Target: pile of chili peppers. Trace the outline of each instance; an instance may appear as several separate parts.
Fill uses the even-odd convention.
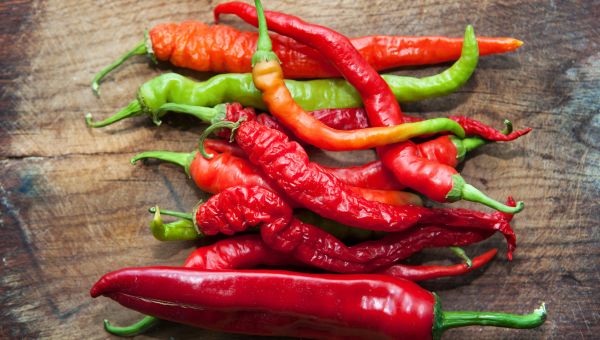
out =
[[[471,260],[460,247],[483,241],[499,231],[507,240],[509,260],[516,247],[516,237],[510,222],[525,205],[509,196],[505,203],[498,202],[467,183],[455,168],[468,152],[489,142],[510,141],[527,134],[531,129],[515,130],[508,120],[502,132],[462,115],[425,120],[404,114],[398,103],[448,95],[465,84],[476,68],[479,56],[516,50],[523,43],[513,38],[476,38],[472,27],[468,25],[463,39],[432,37],[371,36],[351,40],[326,27],[311,24],[291,15],[262,10],[260,0],[254,6],[238,2],[222,3],[214,9],[215,21],[223,14],[233,14],[258,28],[258,33],[242,32],[227,26],[188,22],[159,25],[150,30],[143,42],[94,77],[92,88],[98,94],[100,80],[130,57],[140,54],[198,71],[227,72],[200,83],[173,73],[160,76],[141,85],[134,101],[113,116],[95,123],[89,113],[85,119],[90,127],[103,127],[132,116],[149,115],[157,125],[168,111],[189,114],[209,125],[198,140],[197,150],[191,152],[147,151],[134,156],[131,163],[150,158],[178,164],[200,189],[215,195],[186,213],[151,208],[150,231],[160,241],[208,239],[217,234],[230,236],[194,250],[182,267],[150,267],[121,269],[104,275],[92,288],[91,297],[106,296],[147,316],[132,326],[116,327],[105,321],[105,329],[115,335],[130,336],[142,333],[163,319],[203,328],[245,334],[315,338],[439,338],[446,329],[471,325],[523,328],[539,327],[546,319],[545,305],[527,315],[481,312],[443,312],[439,298],[413,282],[464,274],[487,265],[497,253],[495,248]],[[344,168],[325,167],[309,160],[307,147],[337,151],[375,148],[380,159],[367,164]],[[398,262],[430,247],[447,247],[464,261],[454,265],[408,265]],[[423,79],[380,74],[376,71],[408,65],[425,65],[455,60],[454,64],[441,73]],[[443,203],[469,199],[497,210],[491,213],[457,208],[430,208],[423,206],[423,198]],[[177,217],[176,221],[164,224],[162,215]]]

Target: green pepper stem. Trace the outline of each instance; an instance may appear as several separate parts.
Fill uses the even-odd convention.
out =
[[[99,84],[104,77],[113,70],[118,67],[124,62],[131,57],[135,55],[140,55],[147,54],[148,50],[146,46],[146,41],[144,40],[136,45],[133,49],[129,51],[114,62],[97,73],[93,79],[91,87],[94,93],[99,97]]]
[[[234,141],[235,132],[239,127],[243,121],[247,118],[242,115],[237,122],[223,121],[218,122],[214,123],[206,128],[200,136],[198,143],[200,152],[205,158],[210,159],[215,156],[212,154],[208,154],[205,149],[204,144],[204,140],[214,131],[219,129],[226,128],[231,129],[230,138],[230,142]]]
[[[184,170],[186,174],[190,177],[190,169],[191,163],[194,158],[196,154],[196,151],[189,153],[184,153],[165,151],[146,151],[148,152],[143,152],[136,155],[130,160],[131,164],[135,164],[138,160],[152,158],[172,163],[181,166]]]
[[[523,315],[511,314],[507,313],[489,312],[459,311],[442,312],[441,331],[452,328],[476,325],[512,328],[525,329],[538,327],[544,323],[547,315],[545,305],[543,302],[540,307],[529,314]]]
[[[524,202],[519,201],[515,207],[511,207],[492,199],[484,194],[476,188],[469,184],[465,184],[462,191],[462,198],[469,201],[478,202],[502,212],[507,213],[515,214],[523,210],[524,206]]]
[[[497,210],[501,212],[513,214],[520,212],[524,207],[524,203],[521,201],[517,202],[515,207],[508,206],[490,198],[471,185],[466,183],[464,179],[459,174],[452,175],[453,186],[446,196],[447,202],[454,202],[463,199],[469,201],[480,203]]]
[[[202,236],[196,229],[192,221],[187,218],[192,216],[184,213],[184,219],[166,224],[162,221],[160,209],[157,206],[154,211],[154,217],[150,224],[150,228],[152,233],[155,238],[161,241],[173,241],[194,240]]]
[[[272,61],[275,60],[279,62],[277,55],[272,51],[272,43],[270,38],[268,34],[268,30],[263,8],[260,0],[255,0],[256,12],[257,10],[259,36],[257,42],[257,48],[252,58],[252,66],[253,66],[260,62]]]
[[[97,122],[93,122],[91,113],[87,113],[85,117],[86,123],[88,127],[96,128],[103,127],[110,125],[114,123],[123,119],[137,116],[142,114],[142,109],[140,104],[138,100],[135,100],[130,103],[124,108],[112,116],[104,120]]]
[[[453,253],[464,261],[468,268],[471,268],[472,266],[472,261],[468,255],[466,253],[461,247],[454,246],[450,246],[449,248]]]
[[[131,325],[122,327],[115,326],[111,325],[108,320],[104,320],[104,329],[109,333],[117,336],[126,337],[132,337],[143,333],[155,326],[160,322],[160,319],[150,316],[145,316],[144,318],[137,322]]]
[[[480,137],[468,137],[461,140],[465,153],[469,152],[477,148],[486,144],[489,142]]]
[[[169,216],[176,217],[184,219],[191,221],[193,220],[193,216],[191,213],[187,213],[168,210],[164,210],[160,209],[156,206],[157,207],[152,207],[148,209],[149,212],[155,214],[158,210],[159,212],[159,217],[161,214]]]
[[[223,112],[216,107],[214,108],[181,104],[171,103],[166,103],[161,105],[159,109],[160,112],[168,111],[188,114],[195,117],[204,122],[209,123],[214,123],[216,119],[222,120],[225,116]]]

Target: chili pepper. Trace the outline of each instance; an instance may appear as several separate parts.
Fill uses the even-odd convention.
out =
[[[231,235],[244,231],[251,227],[259,226],[263,240],[271,247],[282,252],[292,253],[297,260],[315,267],[337,272],[369,272],[379,268],[388,266],[426,247],[462,246],[483,240],[492,235],[495,231],[473,227],[460,228],[444,226],[443,222],[427,224],[411,229],[386,235],[380,240],[368,241],[349,247],[328,233],[308,223],[303,222],[293,217],[291,207],[277,194],[262,187],[236,187],[227,189],[212,197],[205,203],[199,205],[193,215],[193,222],[200,235],[213,235],[220,233]],[[505,221],[510,221],[510,216]]]
[[[251,268],[261,265],[277,266],[290,264],[297,265],[295,261],[287,255],[273,250],[265,245],[258,235],[242,235],[221,240],[213,244],[197,248],[188,256],[183,267],[204,270],[208,269],[213,270],[236,269]],[[479,268],[488,263],[497,253],[497,249],[493,249],[474,258],[472,267],[468,267],[464,264],[459,264],[446,266],[434,265],[422,265],[416,266],[397,264],[379,272],[381,274],[388,275],[398,278],[413,281],[421,281],[445,277],[461,275]],[[141,334],[158,323],[160,319],[150,316],[146,316],[141,320],[129,326],[117,327],[104,320],[104,326],[106,331],[114,335],[123,336],[133,336]]]
[[[529,315],[482,312],[442,312],[440,298],[409,281],[376,274],[339,275],[331,274],[311,274],[269,270],[244,270],[204,271],[187,268],[159,267],[140,268],[128,268],[105,274],[90,290],[91,297],[106,296],[126,307],[159,318],[203,328],[246,334],[311,338],[398,338],[421,339],[439,338],[444,331],[451,328],[472,325],[483,325],[516,328],[532,328],[540,326],[545,321],[546,313],[544,304]]]
[[[370,272],[393,264],[426,247],[462,246],[478,242],[491,236],[494,231],[480,229],[458,228],[447,228],[435,225],[427,225],[400,232],[388,234],[379,240],[369,241],[349,247],[330,234],[310,224],[303,222],[292,216],[292,208],[275,193],[262,186],[229,188],[212,197],[205,203],[199,205],[193,215],[194,226],[201,235],[213,235],[220,233],[231,235],[244,231],[251,227],[259,226],[262,238],[268,246],[278,251],[291,254],[296,259],[311,266],[335,272]]]
[[[268,12],[269,27],[281,34],[289,36],[318,50],[331,61],[345,78],[356,87],[362,98],[372,126],[397,126],[405,121],[391,90],[375,70],[365,62],[345,36],[322,26],[308,24],[296,17],[275,12]],[[403,162],[395,160],[402,154],[403,143],[394,146],[387,146],[379,150],[382,161],[396,176],[399,181],[437,201],[444,202],[452,202],[463,199],[481,203],[501,211],[515,213],[521,211],[525,205],[519,201],[516,207],[509,207],[488,197],[465,181],[453,168],[440,164],[436,167],[430,164],[420,172],[417,168],[412,173],[419,174],[417,183],[403,183],[402,176],[407,169],[394,167]],[[256,25],[258,16],[259,38],[256,55],[257,59],[270,60],[268,66],[277,65],[276,58],[269,48],[265,15],[258,0],[256,11],[249,5],[239,3],[232,12],[248,22]],[[476,65],[478,53],[471,53],[467,51],[478,51],[472,27],[467,26],[461,57],[453,66],[459,65],[458,70],[471,69],[468,65]],[[277,109],[270,108],[272,113]],[[261,39],[266,42],[261,45]],[[252,76],[256,78],[255,71]]]
[[[209,193],[217,193],[229,187],[244,185],[257,185],[268,188],[285,197],[284,193],[280,190],[253,165],[246,159],[238,157],[230,153],[221,153],[209,160],[203,157],[196,151],[189,153],[180,153],[165,151],[147,151],[133,157],[130,162],[134,163],[141,159],[154,158],[173,163],[182,167],[187,175],[193,179],[198,188]],[[350,187],[350,189],[368,200],[395,205],[417,204],[421,205],[422,201],[419,196],[408,192],[385,190],[381,190],[359,187]],[[213,140],[212,145],[218,144]],[[286,200],[292,203],[293,200]]]
[[[410,123],[384,128],[368,128],[356,130],[339,130],[330,128],[304,111],[293,99],[284,82],[283,73],[276,55],[272,51],[272,45],[264,24],[260,24],[259,29],[259,37],[257,43],[257,50],[252,58],[253,70],[252,74],[255,87],[262,91],[262,99],[267,105],[271,114],[303,141],[326,150],[348,150],[365,149],[406,140],[413,137],[443,131],[450,131],[460,136],[464,135],[462,128],[452,120],[441,118],[433,119],[426,121]],[[260,19],[264,22],[264,17]]]
[[[416,225],[438,225],[451,227],[478,228],[501,231],[509,243],[509,259],[515,246],[515,236],[507,220],[494,215],[462,209],[429,209],[413,205],[401,206],[393,206],[376,202],[367,201],[350,190],[345,184],[316,164],[309,161],[306,152],[296,142],[289,142],[283,133],[252,122],[230,123],[228,127],[238,126],[235,131],[235,140],[253,163],[289,197],[299,204],[322,216],[349,226],[365,229],[387,231],[400,231]],[[207,136],[217,125],[213,125],[204,131],[201,140]]]
[[[251,71],[251,58],[256,46],[257,36],[256,32],[241,32],[231,27],[218,25],[210,26],[200,22],[185,21],[181,23],[160,24],[149,30],[144,39],[130,51],[97,74],[92,81],[92,88],[96,94],[99,90],[99,84],[105,76],[134,55],[147,55],[153,60],[169,61],[175,66],[201,71],[210,71],[220,73],[246,73]],[[368,36],[352,39],[353,44],[361,53],[378,71],[403,66],[433,64],[455,60],[460,56],[462,42],[461,38],[436,37]],[[340,74],[329,64],[323,61],[318,52],[287,37],[272,34],[274,51],[284,63],[284,73],[287,79],[336,77]],[[482,55],[510,52],[520,47],[522,42],[512,38],[478,37],[478,43]],[[215,19],[224,7],[220,5],[215,8]]]
[[[483,139],[476,137],[461,139],[451,136],[442,136],[432,140],[417,144],[419,155],[429,160],[439,162],[454,167],[463,159],[466,153],[486,143]],[[353,186],[384,190],[398,190],[404,187],[398,183],[393,174],[383,167],[379,160],[362,166],[347,168],[323,168],[330,171],[344,182]],[[514,139],[527,133],[532,129],[525,129],[513,132],[511,121],[505,120],[506,129],[501,132],[474,120],[458,116],[453,118],[472,131],[480,134],[491,140]],[[252,109],[242,107],[238,102],[226,105],[225,119],[229,121],[236,121],[244,116],[247,120],[255,120],[266,126],[279,130],[290,136],[289,131],[279,124],[274,117],[263,114],[256,115]],[[331,124],[338,124],[343,127],[353,124],[358,128],[368,124],[364,109],[359,111],[358,119],[353,123],[350,119],[346,119],[348,111],[354,111],[345,109],[325,110],[328,112],[315,111],[310,113]],[[339,120],[329,118],[337,111],[341,113]],[[236,150],[237,155],[245,157],[244,151]],[[233,148],[227,144],[228,151]]]
[[[215,76],[204,82],[197,82],[174,73],[166,73],[143,84],[138,91],[137,99],[111,117],[94,123],[90,114],[85,115],[87,124],[92,127],[104,127],[125,118],[148,114],[156,124],[160,124],[160,119],[167,111],[176,108],[172,105],[201,107],[190,112],[202,120],[209,120],[215,118],[202,109],[227,102],[238,102],[245,106],[250,106],[266,110],[266,106],[261,99],[261,92],[254,87],[251,74],[224,74]],[[477,59],[473,60],[473,52],[477,57],[477,44],[473,43],[462,49],[461,58],[449,68],[440,74],[423,78],[417,78],[388,75],[382,76],[389,85],[397,101],[404,102],[415,101],[445,95],[453,92],[467,81],[476,67]],[[285,83],[295,101],[304,109],[308,111],[330,108],[348,108],[362,106],[361,97],[354,87],[342,79],[319,79],[306,81],[285,80]]]

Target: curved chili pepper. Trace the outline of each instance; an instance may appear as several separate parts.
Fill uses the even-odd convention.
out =
[[[335,274],[310,274],[271,270],[217,271],[204,271],[187,268],[159,267],[121,269],[104,275],[90,290],[91,297],[106,296],[131,309],[163,319],[198,327],[237,333],[278,336],[291,336],[322,339],[335,337],[376,338],[381,337],[419,339],[439,338],[444,331],[450,328],[472,325],[483,325],[516,328],[532,328],[540,326],[546,320],[545,304],[529,315],[482,312],[442,312],[438,297],[412,282],[384,275],[368,274],[343,275]]]
[[[270,22],[269,27],[281,34],[289,36],[318,50],[327,57],[347,80],[356,87],[363,99],[370,122],[374,126],[396,126],[406,121],[390,89],[379,75],[358,53],[346,37],[330,29],[321,26],[309,24],[296,17],[275,12],[267,12],[268,19],[260,6],[260,1],[256,1],[256,10],[250,5],[239,3],[232,12],[251,24],[259,25],[259,40],[257,47],[256,58],[273,60],[274,56],[269,48],[266,21]],[[524,208],[523,202],[518,202],[516,207],[509,207],[489,198],[480,191],[467,183],[453,168],[441,164],[436,168],[430,165],[426,170],[435,172],[435,177],[427,176],[433,174],[424,172],[417,183],[403,183],[418,191],[433,195],[428,197],[441,202],[452,202],[462,199],[478,202],[505,212],[517,213]],[[476,65],[479,53],[469,53],[464,51],[478,51],[472,27],[467,26],[461,57],[453,66],[458,65],[456,69],[473,69],[467,65]],[[379,150],[382,160],[402,184],[403,169],[396,171],[394,161],[401,153],[393,146],[387,146]],[[269,65],[277,65],[272,60]],[[430,189],[438,187],[438,191]],[[261,45],[261,39],[266,42]],[[344,56],[343,60],[338,56]],[[271,108],[273,115],[275,110]]]
[[[154,158],[173,163],[182,167],[187,175],[191,177],[200,190],[215,194],[229,187],[244,185],[258,185],[272,190],[285,197],[284,193],[280,190],[253,165],[247,159],[241,158],[229,153],[221,153],[211,159],[207,159],[197,152],[183,153],[164,151],[149,151],[138,154],[131,159],[132,164],[142,159]],[[350,187],[351,190],[368,200],[395,205],[403,205],[410,204],[423,205],[420,196],[407,192],[386,190],[379,190],[362,187]],[[287,199],[288,203],[294,200]],[[217,143],[213,140],[212,145]]]
[[[224,74],[215,76],[204,82],[197,82],[174,73],[168,73],[159,76],[143,84],[138,91],[137,99],[114,115],[101,121],[93,122],[91,114],[86,114],[86,121],[89,127],[103,127],[126,118],[142,115],[149,115],[156,124],[160,124],[160,119],[166,112],[175,108],[172,104],[199,108],[186,113],[195,115],[202,120],[209,120],[213,118],[204,108],[228,102],[238,102],[245,106],[250,106],[262,109],[267,109],[261,98],[261,92],[255,88],[251,74]],[[477,54],[477,44],[473,43],[471,49],[463,48],[461,58],[446,70],[439,74],[423,78],[416,78],[391,75],[382,75],[394,94],[397,101],[404,102],[415,101],[449,94],[459,88],[469,79],[477,64],[469,55],[473,53]],[[295,101],[304,109],[308,111],[331,108],[347,108],[362,106],[361,96],[354,87],[342,79],[318,79],[306,81],[285,80],[285,83]]]
[[[416,225],[428,225],[432,224],[451,227],[478,228],[501,231],[507,239],[509,246],[509,259],[515,246],[515,235],[506,220],[495,215],[462,209],[431,209],[415,206],[394,206],[365,200],[353,192],[344,184],[317,164],[310,162],[306,153],[299,144],[289,141],[283,133],[251,121],[241,123],[235,132],[235,140],[252,162],[286,194],[296,202],[322,216],[349,226],[365,229],[387,231],[397,231],[406,229]],[[205,130],[201,139],[211,132],[211,126]]]
[[[201,71],[210,71],[220,73],[246,73],[251,71],[251,57],[255,49],[258,36],[256,32],[241,32],[231,27],[219,25],[209,26],[200,22],[186,21],[178,24],[172,23],[157,25],[146,34],[145,39],[116,61],[99,72],[92,81],[92,88],[96,94],[99,90],[99,84],[105,76],[134,55],[147,55],[153,60],[169,61],[175,66]],[[443,37],[366,36],[352,39],[353,44],[361,53],[378,71],[403,66],[433,64],[456,60],[460,55],[462,39]],[[289,38],[273,34],[274,50],[283,63],[284,73],[287,79],[336,77],[340,74],[329,64],[323,61],[318,52]],[[478,43],[482,55],[510,52],[520,47],[524,43],[512,38],[478,37]],[[215,18],[224,6],[220,5],[215,8]]]

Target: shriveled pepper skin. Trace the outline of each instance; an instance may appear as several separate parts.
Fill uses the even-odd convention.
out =
[[[193,251],[186,260],[184,266],[189,268],[206,269],[229,269],[252,268],[260,265],[277,266],[301,266],[301,263],[287,253],[278,252],[267,246],[259,235],[252,234],[248,235],[240,235],[215,242],[214,244],[200,247]],[[474,258],[470,268],[464,263],[446,266],[438,265],[414,265],[396,264],[377,272],[379,273],[413,281],[422,281],[444,277],[461,275],[480,268],[489,262],[497,254],[497,249],[492,249]]]
[[[291,198],[301,205],[322,216],[350,226],[366,229],[388,231],[400,231],[416,225],[425,225],[432,224],[444,226],[454,226],[479,228],[501,231],[507,239],[511,251],[515,244],[514,234],[509,224],[504,220],[494,215],[462,209],[431,209],[415,206],[394,206],[367,201],[355,194],[344,184],[317,164],[310,162],[306,153],[298,143],[290,142],[283,133],[251,121],[241,123],[236,131],[235,140],[248,156],[251,162],[255,164]]]
[[[323,339],[344,339],[348,338],[369,339],[431,339],[434,325],[434,308],[436,301],[434,295],[411,282],[383,275],[369,274],[351,275],[309,274],[270,270],[218,271],[203,271],[185,268],[159,267],[122,269],[105,275],[94,286],[91,291],[92,297],[104,295],[131,309],[160,318],[199,327],[236,333],[277,336],[288,336]]]
[[[227,189],[212,197],[205,203],[199,206],[195,213],[194,223],[199,232],[206,235],[213,235],[219,233],[230,235],[244,231],[251,227],[259,226],[263,241],[270,247],[278,251],[291,254],[296,260],[311,266],[334,272],[349,273],[370,272],[389,266],[427,247],[462,246],[478,242],[491,236],[495,231],[464,228],[453,229],[436,226],[426,226],[387,235],[380,240],[368,241],[349,247],[330,234],[310,224],[303,222],[292,216],[292,210],[281,197],[265,188],[257,187],[236,187]]]
[[[174,65],[199,71],[206,71],[222,73],[245,73],[251,71],[251,57],[256,47],[257,33],[240,31],[228,26],[218,25],[210,26],[200,22],[186,21],[185,22],[160,24],[152,28],[149,33],[152,50],[158,60],[169,61]],[[376,70],[383,70],[401,66],[433,64],[455,60],[459,57],[462,44],[462,38],[434,37],[370,36],[351,39],[353,44]],[[335,68],[323,60],[318,52],[309,47],[284,36],[272,34],[273,46],[274,51],[282,61],[286,78],[323,78],[340,76]],[[482,55],[509,52],[519,47],[522,42],[511,38],[492,38],[480,37],[478,40]],[[219,12],[223,5],[215,7],[215,15]]]

